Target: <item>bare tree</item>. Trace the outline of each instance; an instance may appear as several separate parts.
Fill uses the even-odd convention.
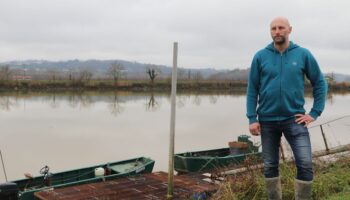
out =
[[[59,75],[59,74],[58,70],[54,69],[50,69],[48,72],[49,78],[51,80],[54,82],[58,79]]]
[[[9,65],[3,65],[5,66],[0,66],[0,80],[9,81],[10,77],[12,73],[12,72]]]
[[[186,78],[186,69],[182,68],[179,68],[177,71],[177,76],[179,80],[185,80]]]
[[[66,70],[66,71],[68,78],[69,82],[70,81],[76,80],[75,79],[76,70],[72,67],[71,67]]]
[[[114,85],[118,85],[118,81],[125,75],[125,69],[123,65],[119,62],[116,61],[112,63],[108,70],[108,75],[112,77],[114,81]]]
[[[187,75],[187,79],[190,80],[191,80],[192,76],[191,70],[189,68]]]
[[[193,79],[194,79],[196,83],[199,83],[202,79],[203,81],[203,77],[201,72],[199,71],[197,71],[194,75]]]
[[[146,72],[148,75],[150,79],[152,84],[154,84],[154,81],[157,76],[161,74],[161,72],[159,68],[155,65],[148,65],[147,68]]]
[[[87,69],[83,70],[82,69],[79,73],[78,82],[83,83],[89,83],[93,75],[93,73]]]

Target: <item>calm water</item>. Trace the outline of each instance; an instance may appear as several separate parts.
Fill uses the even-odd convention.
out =
[[[25,171],[37,175],[40,168],[46,165],[50,166],[52,172],[73,169],[96,164],[142,156],[150,157],[156,160],[155,170],[167,171],[169,134],[170,130],[170,96],[166,94],[134,93],[98,93],[70,94],[66,93],[52,94],[39,93],[21,94],[0,94],[0,148],[4,158],[7,175],[9,180],[22,178]],[[248,124],[245,114],[245,94],[181,94],[177,96],[176,135],[175,152],[191,151],[226,147],[228,142],[236,139],[239,134],[248,134]],[[333,94],[328,100],[323,116],[315,124],[331,120],[341,116],[350,114],[350,94]],[[350,143],[350,117],[330,124],[324,127],[330,146]],[[319,128],[310,129],[314,151],[324,147]],[[311,99],[307,97],[306,108],[310,108],[312,103]],[[0,182],[5,181],[1,166]],[[260,141],[257,136],[251,139],[255,142]]]

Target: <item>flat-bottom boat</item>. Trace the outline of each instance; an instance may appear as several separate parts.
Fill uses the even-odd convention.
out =
[[[261,152],[259,152],[259,146],[253,144],[253,142],[249,140],[250,136],[244,135],[238,136],[238,142],[230,142],[229,145],[233,147],[228,148],[224,148],[216,149],[201,151],[190,152],[175,154],[174,162],[174,166],[175,170],[179,173],[202,172],[212,171],[218,169],[226,168],[237,165],[243,162],[246,158],[250,157],[261,158]]]

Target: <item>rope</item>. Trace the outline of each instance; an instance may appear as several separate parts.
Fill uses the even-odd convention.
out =
[[[350,117],[350,115],[345,115],[343,116],[338,118],[325,122],[321,124],[319,124],[312,126],[308,127],[308,129],[314,128],[322,125],[332,123],[330,122],[338,121],[338,120]]]
[[[335,142],[338,144],[336,145],[341,145],[341,142],[336,138],[334,133],[333,126],[330,125],[332,124],[327,124],[328,128],[329,126],[330,134]]]
[[[345,115],[341,117],[339,117],[337,118],[320,124],[318,124],[307,128],[309,129],[316,128],[316,127],[320,127],[321,129],[322,134],[323,138],[326,148],[327,152],[329,149],[328,150],[329,146],[329,143],[328,143],[323,130],[323,125],[326,125],[331,128],[330,129],[332,131],[332,135],[335,140],[335,141],[339,143],[339,142],[335,137],[333,133],[332,127],[330,125],[330,123],[346,118],[350,117],[350,115]]]

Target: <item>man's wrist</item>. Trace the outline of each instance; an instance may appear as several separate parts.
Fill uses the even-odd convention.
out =
[[[255,118],[249,118],[249,125],[255,123],[259,121]]]
[[[317,112],[313,111],[312,110],[309,114],[315,121],[318,117],[319,116]]]

